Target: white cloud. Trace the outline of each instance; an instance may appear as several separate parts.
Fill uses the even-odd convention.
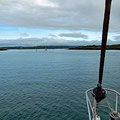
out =
[[[57,4],[54,3],[50,1],[46,0],[34,0],[36,4],[40,6],[51,7],[57,7]]]

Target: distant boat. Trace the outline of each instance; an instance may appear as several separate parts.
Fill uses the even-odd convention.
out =
[[[47,47],[45,47],[45,51],[47,51]]]

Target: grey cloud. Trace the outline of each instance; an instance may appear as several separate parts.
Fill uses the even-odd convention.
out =
[[[1,14],[0,20],[0,24],[3,25],[15,26],[26,27],[42,28],[51,29],[57,29],[76,30],[84,29],[91,30],[101,30],[102,26],[103,17],[104,11],[104,4],[105,0],[97,0],[99,1],[93,0],[48,0],[50,1],[58,5],[57,6],[57,7],[39,6],[35,4],[35,0],[0,0],[0,16]],[[114,2],[113,0],[112,11],[111,20],[111,24],[110,28],[113,30],[118,31],[120,30],[120,26],[119,22],[120,18],[120,14],[119,10],[120,0],[115,0]]]
[[[66,37],[79,38],[88,39],[88,36],[84,34],[80,33],[62,33],[58,35],[61,37]]]
[[[47,45],[74,45],[78,46],[83,45],[100,45],[101,41],[95,40],[88,41],[82,40],[83,41],[75,40],[77,41],[69,40],[60,39],[50,38],[20,38],[16,39],[5,39],[7,40],[3,39],[0,39],[0,46],[32,46]],[[108,44],[120,44],[119,41],[116,41],[108,40]]]
[[[27,33],[21,33],[20,36],[23,37],[29,37],[29,34]]]
[[[120,43],[120,35],[116,36],[113,36],[115,40],[119,41]]]
[[[58,37],[56,35],[51,34],[48,36],[54,37]]]

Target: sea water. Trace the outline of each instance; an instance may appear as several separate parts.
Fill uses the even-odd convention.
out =
[[[0,54],[0,120],[88,120],[88,115],[85,96],[85,91],[90,88],[96,87],[98,79],[99,66],[100,52],[99,50],[50,50],[47,51],[43,50],[9,50],[7,51],[1,51]],[[114,89],[120,92],[120,51],[114,50],[107,51],[105,66],[103,81],[103,87],[110,88]],[[108,120],[108,119],[104,117],[104,120]]]

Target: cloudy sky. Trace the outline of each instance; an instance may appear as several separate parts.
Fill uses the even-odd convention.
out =
[[[102,26],[103,21],[105,0],[97,0],[99,1],[93,0],[0,0],[0,46],[19,45],[19,46],[26,45],[81,45],[96,44],[100,44],[101,42]],[[120,4],[120,0],[113,0],[112,5],[111,17],[108,44],[119,44],[120,42],[120,9],[119,11]]]

